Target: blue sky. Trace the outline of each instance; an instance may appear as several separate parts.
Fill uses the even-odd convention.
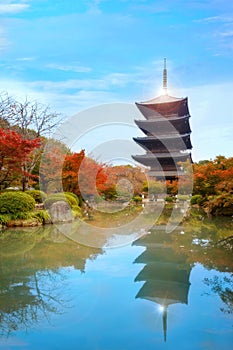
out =
[[[69,116],[89,107],[104,103],[121,102],[132,103],[157,96],[161,87],[162,78],[163,58],[167,57],[169,93],[177,97],[188,96],[191,115],[193,154],[194,161],[212,158],[219,154],[232,157],[233,142],[233,4],[230,0],[152,1],[137,0],[133,1],[122,0],[116,1],[102,0],[0,0],[0,91],[7,91],[18,98],[28,97],[50,105],[52,109]]]

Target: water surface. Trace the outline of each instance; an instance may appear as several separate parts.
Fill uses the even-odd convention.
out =
[[[80,245],[64,237],[53,227],[7,230],[0,234],[0,310],[0,349],[55,349],[106,350],[203,349],[231,349],[233,341],[233,283],[232,274],[233,270],[232,251],[229,244],[217,243],[222,239],[232,235],[232,224],[229,220],[213,221],[196,218],[179,226],[172,233],[167,233],[163,225],[153,227],[147,235],[123,247],[111,249],[92,248]]]

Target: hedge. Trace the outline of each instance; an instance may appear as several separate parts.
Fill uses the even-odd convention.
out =
[[[26,213],[34,210],[35,206],[35,200],[31,196],[26,193],[17,191],[18,192],[4,192],[4,193],[0,195],[0,213],[3,214],[9,214]]]
[[[38,190],[27,190],[26,193],[33,197],[35,199],[36,203],[40,203],[44,202],[47,197],[47,194],[45,192]]]
[[[49,208],[50,206],[58,201],[63,201],[67,202],[70,206],[70,207],[77,206],[78,204],[78,200],[68,193],[56,193],[51,195],[45,200],[44,204],[46,208]]]

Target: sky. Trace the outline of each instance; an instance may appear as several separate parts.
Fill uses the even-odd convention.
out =
[[[147,100],[160,95],[162,83],[163,57],[167,57],[168,81],[168,90],[170,95],[178,97],[188,97],[191,117],[190,122],[192,130],[193,161],[214,158],[218,155],[232,156],[233,144],[233,2],[228,0],[176,0],[157,1],[133,0],[0,0],[0,92],[6,91],[11,95],[19,99],[28,98],[49,105],[51,109],[63,114],[65,119],[75,115],[88,108],[102,104],[117,103],[133,104],[137,101]],[[108,134],[108,141],[122,133],[120,129],[104,131],[95,138],[106,142],[104,135]],[[95,135],[83,139],[84,147],[90,150],[94,143]],[[142,136],[139,130],[131,127],[126,137]],[[135,111],[136,119],[140,119]]]

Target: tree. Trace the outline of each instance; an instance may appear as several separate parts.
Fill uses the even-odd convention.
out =
[[[119,186],[116,185],[121,183],[121,187],[125,183],[126,191],[127,193],[131,193],[131,188],[135,197],[142,194],[143,188],[143,183],[145,182],[146,178],[145,174],[141,170],[141,168],[137,167],[133,167],[129,165],[120,165],[118,166],[110,166],[106,168],[107,180],[105,185],[106,189],[104,190],[104,194],[107,199],[115,199],[118,195],[117,190]],[[127,185],[128,182],[128,187]]]
[[[5,93],[0,93],[0,127],[12,130],[21,135],[24,139],[33,140],[46,135],[50,136],[50,132],[60,123],[60,115],[55,112],[51,112],[49,107],[39,103],[36,101],[30,101],[26,98],[23,102],[15,100],[14,98]],[[23,191],[29,184],[29,178],[27,174],[35,173],[35,168],[38,168],[38,163],[41,157],[41,155],[46,139],[43,138],[44,142],[40,142],[40,148],[31,153],[29,158],[23,164],[24,175],[22,178],[22,185]]]
[[[148,194],[156,195],[164,193],[165,189],[165,184],[160,181],[152,180],[148,180],[150,181],[145,182],[143,187],[143,191],[148,192]]]
[[[57,127],[61,120],[61,116],[55,112],[51,112],[50,107],[44,105],[35,101],[30,101],[26,98],[23,102],[18,101],[11,97],[6,93],[2,93],[0,96],[0,119],[9,125],[10,128],[13,129],[24,136],[24,138],[30,139],[39,137],[43,135],[49,135],[52,130]]]
[[[25,171],[25,167],[24,165],[30,157],[31,153],[36,149],[40,147],[41,141],[39,138],[33,140],[29,140],[25,139],[19,134],[13,131],[9,130],[0,129],[0,187],[3,189],[7,187],[11,184],[16,180],[21,180],[26,176],[30,178],[31,174]]]
[[[40,181],[40,189],[48,193],[54,193],[62,191],[62,170],[64,161],[66,154],[66,150],[64,147],[64,145],[58,142],[57,143],[52,140],[46,143],[46,147],[42,155],[40,165],[39,171]]]
[[[82,197],[87,198],[90,196],[95,196],[100,194],[106,189],[105,185],[107,178],[104,165],[99,163],[93,159],[88,157],[85,157],[82,162],[80,168],[78,176],[79,186],[79,187]]]
[[[213,160],[209,161],[201,162],[194,164],[194,195],[201,195],[202,199],[200,202],[204,207],[208,214],[219,215],[227,215],[231,216],[233,213],[233,157],[227,158],[223,156],[218,156]]]
[[[200,194],[204,197],[221,194],[222,192],[233,193],[233,157],[229,158],[222,156],[218,156],[213,160],[204,162],[194,163],[194,194]]]
[[[79,183],[78,178],[78,174],[80,167],[81,163],[83,160],[85,156],[85,152],[83,149],[82,151],[78,153],[68,154],[66,155],[65,160],[63,166],[63,171],[62,175],[63,187],[64,191],[68,192],[72,192],[78,195],[80,195]]]

